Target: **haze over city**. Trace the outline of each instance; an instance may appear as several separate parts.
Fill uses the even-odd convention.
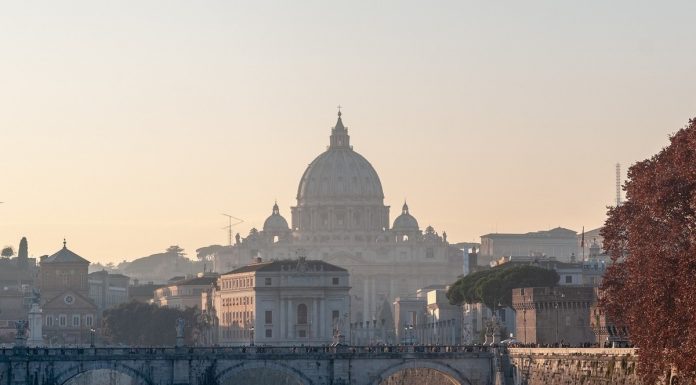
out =
[[[195,248],[227,242],[225,212],[246,221],[233,229],[245,235],[253,227],[260,228],[276,200],[286,219],[295,203],[299,178],[309,162],[327,146],[339,103],[355,149],[369,159],[379,174],[393,220],[405,199],[423,227],[431,224],[448,233],[451,242],[478,241],[480,235],[492,232],[528,232],[561,226],[578,231],[601,226],[614,197],[614,164],[620,162],[624,168],[659,151],[692,115],[696,85],[696,52],[691,48],[696,29],[692,20],[696,3],[675,1],[663,6],[648,2],[530,3],[445,2],[426,6],[416,2],[302,3],[256,2],[242,5],[225,2],[168,2],[72,3],[12,3],[0,5],[0,141],[3,151],[0,162],[4,188],[0,189],[0,241],[8,243],[27,236],[31,255],[53,254],[64,240],[92,262],[115,262],[151,254],[177,243],[193,256]]]

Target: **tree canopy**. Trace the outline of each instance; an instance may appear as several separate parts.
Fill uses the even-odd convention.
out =
[[[0,256],[7,258],[12,257],[14,254],[14,250],[11,246],[7,246],[3,248],[2,247],[2,251],[0,251]]]
[[[628,327],[631,339],[640,349],[639,370],[646,383],[652,383],[675,367],[682,376],[693,377],[696,370],[696,289],[696,186],[696,119],[691,119],[689,124],[670,138],[670,145],[652,157],[630,167],[624,188],[627,200],[624,204],[609,209],[608,218],[603,229],[604,247],[615,263],[608,268],[603,281],[603,294],[601,303],[610,317]]]
[[[512,307],[512,288],[553,286],[559,281],[559,275],[555,271],[531,265],[509,265],[497,266],[496,268],[475,272],[459,279],[448,289],[447,296],[451,304],[459,305],[465,303],[483,303],[491,309],[499,306]]]
[[[176,339],[176,321],[179,317],[186,321],[185,333],[185,339],[188,344],[192,343],[193,330],[197,327],[197,308],[189,308],[182,310],[157,306],[133,301],[129,303],[121,304],[111,309],[106,310],[103,317],[104,337],[112,343],[118,343],[135,346],[173,346]]]

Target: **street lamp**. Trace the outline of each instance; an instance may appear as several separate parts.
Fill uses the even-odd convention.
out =
[[[96,332],[94,328],[90,328],[90,347],[93,348],[95,347],[95,332]]]
[[[559,346],[559,329],[558,325],[559,311],[559,306],[558,293],[556,293],[555,309],[556,311],[556,334],[555,343],[558,348]],[[560,298],[564,298],[564,293],[560,293]]]
[[[252,318],[252,323],[250,329],[250,346],[254,346],[254,327],[253,320]]]

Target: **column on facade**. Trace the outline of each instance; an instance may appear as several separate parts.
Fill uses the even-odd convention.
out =
[[[319,299],[315,298],[312,301],[312,309],[310,334],[309,337],[312,338],[316,338],[320,336],[319,332],[318,309],[318,300]]]
[[[364,278],[364,289],[362,297],[363,301],[363,320],[361,321],[367,321],[369,317],[370,312],[369,311],[370,292],[369,288],[370,288],[369,280],[370,280],[369,276],[365,275]]]
[[[287,338],[294,338],[294,332],[293,323],[294,325],[293,317],[292,300],[288,298],[286,301],[287,301]]]
[[[287,338],[286,327],[287,324],[286,319],[286,307],[285,300],[281,298],[279,302],[279,320],[280,328],[279,333],[280,339],[284,339]]]
[[[376,279],[372,278],[369,280],[370,284],[370,289],[368,295],[369,300],[370,298],[369,304],[370,304],[369,308],[370,312],[370,319],[375,318],[376,318],[376,297],[377,299],[376,290]]]
[[[320,298],[319,301],[319,315],[320,335],[323,339],[327,337],[326,328],[327,330],[326,323],[326,315],[325,302],[326,302],[324,298]]]

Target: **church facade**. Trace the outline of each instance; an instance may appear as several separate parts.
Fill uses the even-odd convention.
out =
[[[395,298],[411,295],[419,288],[434,284],[449,284],[462,274],[463,264],[462,251],[448,244],[446,233],[439,234],[430,225],[423,230],[405,202],[394,222],[390,222],[390,207],[385,205],[382,185],[378,174],[370,162],[352,148],[347,129],[344,125],[339,110],[337,124],[331,129],[329,148],[311,162],[301,177],[297,193],[297,204],[290,209],[291,219],[290,223],[281,215],[279,207],[275,204],[262,229],[252,229],[246,237],[236,236],[236,243],[214,255],[215,270],[222,273],[247,265],[259,256],[264,260],[281,260],[301,257],[328,262],[346,269],[350,274],[351,298],[351,322],[371,321],[390,322],[392,302]]]

